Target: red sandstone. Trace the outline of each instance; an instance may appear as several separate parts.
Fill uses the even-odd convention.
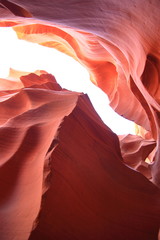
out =
[[[87,96],[61,89],[53,77],[45,72],[39,71],[30,74],[11,71],[11,75],[17,80],[14,84],[8,79],[0,79],[0,149],[1,154],[0,177],[0,239],[5,240],[48,240],[52,239],[59,240],[116,240],[157,240],[160,220],[160,104],[160,33],[159,29],[160,21],[160,0],[135,0],[127,1],[105,0],[85,1],[67,0],[51,1],[1,0],[0,5],[0,26],[13,27],[19,38],[46,46],[55,48],[71,56],[79,62],[89,71],[91,81],[102,89],[109,97],[112,108],[121,115],[137,124],[137,136],[117,136],[103,123],[94,110]]]

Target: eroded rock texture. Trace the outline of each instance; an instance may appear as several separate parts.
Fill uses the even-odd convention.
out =
[[[135,122],[138,136],[116,136],[99,118],[92,107],[87,96],[61,89],[57,84],[53,76],[41,71],[29,74],[11,71],[11,76],[15,78],[15,82],[1,78],[0,85],[0,140],[1,156],[0,179],[0,236],[1,240],[52,239],[60,239],[113,240],[117,239],[124,240],[157,240],[160,220],[160,147],[159,121],[160,113],[160,88],[159,79],[160,55],[160,34],[159,30],[160,20],[160,5],[159,0],[145,0],[120,1],[110,0],[78,1],[74,0],[46,1],[42,0],[36,1],[16,0],[12,1],[2,0],[0,4],[0,26],[13,27],[19,38],[46,46],[55,48],[69,55],[86,67],[90,74],[91,81],[102,89],[109,96],[111,107],[121,115]]]

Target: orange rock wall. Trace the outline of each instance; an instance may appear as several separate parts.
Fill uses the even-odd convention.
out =
[[[159,187],[160,183],[160,127],[159,123],[160,113],[160,86],[159,82],[160,36],[159,28],[160,22],[160,4],[158,0],[135,0],[127,1],[105,0],[83,1],[69,0],[51,1],[1,0],[0,5],[0,26],[13,27],[19,38],[38,43],[44,46],[53,47],[71,56],[78,61],[89,71],[91,81],[98,86],[108,95],[111,105],[116,112],[138,124],[137,129],[139,136],[119,136],[120,146],[117,136],[104,125],[94,111],[87,97],[61,89],[56,83],[52,76],[44,72],[37,72],[36,74],[10,73],[21,80],[14,83],[6,79],[1,80],[0,105],[0,144],[1,154],[0,181],[1,188],[0,203],[0,217],[1,225],[0,236],[2,240],[9,240],[14,238],[19,240],[34,239],[76,239],[113,240],[117,238],[124,240],[133,239],[156,240],[158,236],[160,209]],[[145,162],[147,156],[151,163]],[[137,170],[130,169],[126,165]]]

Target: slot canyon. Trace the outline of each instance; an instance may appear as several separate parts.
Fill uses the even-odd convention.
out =
[[[149,240],[160,240],[159,228],[160,224],[160,28],[160,4],[159,0],[48,0],[33,1],[29,0],[0,0],[0,27],[12,28],[20,39],[63,52],[77,61],[88,71],[92,83],[98,87],[108,96],[111,107],[121,116],[135,123],[135,134],[117,135],[104,123],[96,112],[87,94],[68,90],[58,84],[55,76],[41,69],[34,72],[24,72],[12,69],[8,77],[0,79],[0,240]]]

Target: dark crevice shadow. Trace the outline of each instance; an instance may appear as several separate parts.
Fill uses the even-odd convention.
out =
[[[32,14],[25,9],[18,5],[7,0],[0,0],[0,7],[5,8],[6,8],[12,12],[15,16],[30,18],[32,17]]]

